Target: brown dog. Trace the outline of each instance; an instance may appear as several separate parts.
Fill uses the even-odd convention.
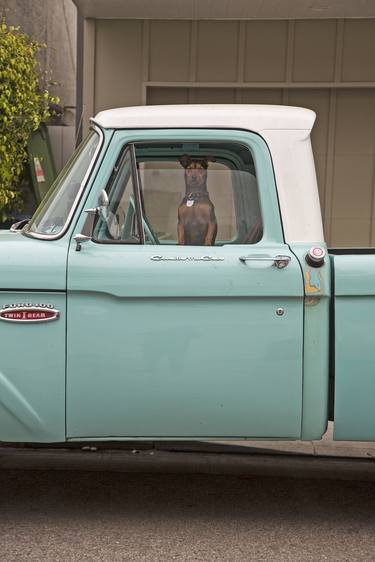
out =
[[[180,162],[185,170],[185,195],[178,209],[178,243],[181,245],[202,245],[209,246],[214,245],[217,233],[217,224],[214,206],[210,199],[207,189],[207,178],[208,158],[202,159],[193,159],[186,155],[180,157]]]

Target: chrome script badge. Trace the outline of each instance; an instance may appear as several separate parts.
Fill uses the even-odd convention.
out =
[[[224,261],[224,257],[204,256],[198,257],[192,256],[170,256],[172,257],[167,256],[155,255],[150,258],[153,261],[179,261],[183,262],[200,261],[208,262],[215,261]]]

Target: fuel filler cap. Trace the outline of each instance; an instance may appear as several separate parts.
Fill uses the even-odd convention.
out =
[[[324,262],[326,255],[326,251],[324,248],[317,246],[312,246],[308,252],[305,257],[306,261],[311,267],[316,267],[314,268],[321,267],[324,263]]]

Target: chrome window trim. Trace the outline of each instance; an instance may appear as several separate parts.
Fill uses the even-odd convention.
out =
[[[135,150],[134,143],[129,143],[130,152],[131,160],[132,172],[135,182],[134,189],[136,201],[137,215],[138,226],[140,241],[140,245],[145,245],[145,236],[143,224],[143,215],[141,195],[141,184],[139,175],[139,171],[137,168]]]
[[[86,188],[87,182],[95,165],[104,142],[104,134],[101,128],[96,125],[94,125],[89,128],[93,130],[99,135],[99,142],[89,166],[83,179],[80,187],[64,225],[60,232],[56,234],[47,234],[37,233],[27,230],[28,224],[21,231],[22,234],[29,237],[44,240],[57,240],[64,236],[69,227],[73,217],[76,211],[82,196]]]

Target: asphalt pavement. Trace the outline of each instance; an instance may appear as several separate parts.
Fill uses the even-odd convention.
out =
[[[0,562],[168,562],[172,561],[219,562],[357,562],[371,562],[375,556],[375,483],[353,481],[203,474],[129,474],[114,472],[70,470],[0,470]]]

